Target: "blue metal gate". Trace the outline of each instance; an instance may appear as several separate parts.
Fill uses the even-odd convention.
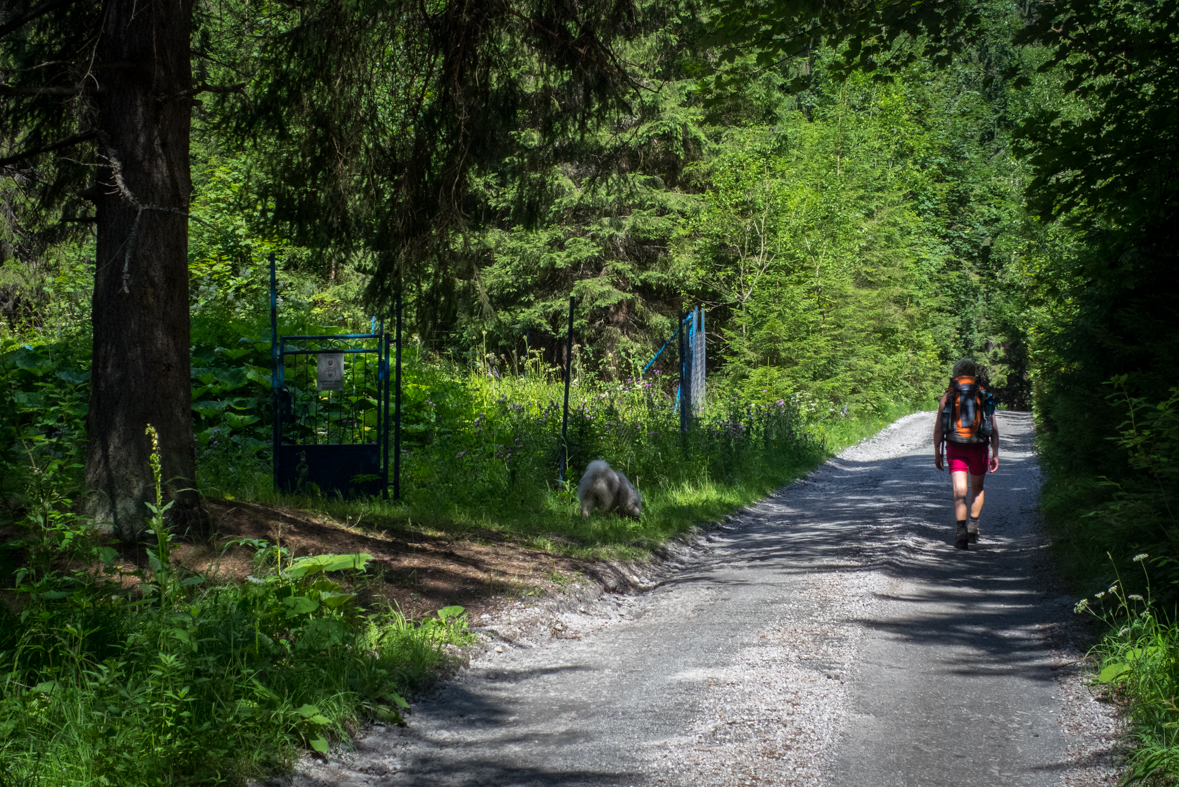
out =
[[[273,477],[276,491],[290,492],[303,491],[350,496],[387,494],[389,478],[389,371],[390,339],[374,317],[369,334],[278,336],[275,261],[271,255],[271,286],[273,425]]]

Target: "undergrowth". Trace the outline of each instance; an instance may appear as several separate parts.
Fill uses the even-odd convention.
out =
[[[1163,566],[1173,562],[1164,557],[1149,561],[1148,554],[1142,553],[1131,559],[1142,566],[1141,576],[1134,576],[1130,585],[1141,585],[1143,593],[1130,592],[1119,576],[1108,588],[1078,602],[1076,611],[1093,615],[1107,632],[1094,649],[1098,664],[1096,683],[1104,687],[1125,706],[1131,729],[1132,748],[1124,777],[1126,783],[1147,782],[1179,773],[1179,707],[1175,704],[1179,693],[1179,629],[1174,606],[1167,610],[1152,596],[1148,562]]]
[[[1097,679],[1126,709],[1133,746],[1126,775],[1128,782],[1179,778],[1179,602],[1179,523],[1176,518],[1179,495],[1179,388],[1172,389],[1168,398],[1153,402],[1129,395],[1124,376],[1110,380],[1109,402],[1121,410],[1124,419],[1110,443],[1105,465],[1121,469],[1116,475],[1098,476],[1058,471],[1063,464],[1052,453],[1060,448],[1050,437],[1040,440],[1049,473],[1043,498],[1046,520],[1067,574],[1085,593],[1077,609],[1095,615],[1102,625],[1101,638],[1093,650],[1100,663]],[[1140,563],[1142,571],[1123,571]]]
[[[442,645],[466,641],[465,618],[460,607],[442,609],[431,620],[411,621],[394,609],[361,610],[350,588],[362,583],[367,555],[323,555],[292,559],[281,545],[254,540],[255,569],[246,583],[229,582],[215,572],[201,575],[182,572],[170,563],[171,536],[163,529],[158,454],[152,457],[157,489],[145,566],[121,570],[117,553],[72,512],[70,501],[44,484],[31,484],[23,501],[25,513],[5,547],[22,558],[14,574],[14,589],[0,599],[0,785],[119,785],[236,784],[289,763],[300,744],[325,754],[332,738],[345,736],[361,717],[399,723],[404,694],[428,680],[447,661]],[[38,467],[31,477],[45,477]]]
[[[836,451],[875,432],[912,408],[905,403],[885,402],[874,413],[810,413],[803,397],[777,398],[768,391],[757,401],[718,385],[710,390],[710,405],[682,432],[673,382],[654,374],[615,381],[594,380],[576,367],[570,398],[565,480],[558,479],[563,386],[559,378],[535,363],[527,374],[500,374],[469,369],[411,351],[405,361],[405,429],[400,502],[370,499],[348,501],[316,494],[314,489],[280,498],[299,507],[321,510],[340,520],[365,521],[371,526],[413,527],[460,536],[467,532],[494,530],[537,548],[583,557],[642,557],[667,540],[704,521],[715,520],[783,486]],[[601,457],[626,474],[644,496],[641,519],[595,515],[583,521],[576,499],[576,484],[587,463]],[[200,471],[204,489],[263,502],[277,502],[265,457],[252,458],[240,450],[203,452]]]

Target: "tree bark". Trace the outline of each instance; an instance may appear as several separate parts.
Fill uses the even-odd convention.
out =
[[[96,97],[101,193],[97,200],[97,259],[93,305],[93,346],[86,479],[92,492],[87,508],[98,524],[109,528],[124,541],[139,540],[146,528],[147,503],[155,498],[149,459],[151,444],[144,430],[149,423],[158,430],[163,473],[169,498],[175,501],[168,524],[179,532],[204,522],[194,486],[195,458],[191,405],[187,247],[187,216],[191,187],[189,153],[192,95],[190,56],[192,0],[106,0],[96,62],[123,62],[131,67],[98,73],[102,91]]]

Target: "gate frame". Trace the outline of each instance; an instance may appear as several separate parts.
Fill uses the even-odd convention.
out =
[[[382,319],[379,330],[374,316],[369,334],[299,335],[279,336],[277,321],[276,257],[273,252],[269,255],[270,269],[270,287],[272,386],[272,475],[275,492],[293,491],[294,471],[289,466],[301,453],[307,469],[306,481],[317,484],[324,493],[340,492],[345,498],[355,491],[372,491],[387,499],[389,483],[389,398],[390,390],[389,359],[392,337],[385,333]],[[377,415],[376,438],[374,442],[350,443],[283,444],[281,392],[284,388],[285,357],[296,355],[317,355],[321,352],[377,355]],[[288,341],[336,343],[376,339],[376,348],[285,349]],[[356,485],[346,478],[344,483],[339,483],[340,471],[364,470],[364,465],[376,470],[378,481]],[[400,400],[400,384],[397,393]]]

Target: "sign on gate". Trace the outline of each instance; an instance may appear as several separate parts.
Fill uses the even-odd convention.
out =
[[[317,357],[317,391],[328,391],[343,390],[343,363],[344,353],[336,353],[319,353]]]
[[[386,494],[390,470],[389,437],[397,428],[390,429],[390,338],[374,317],[369,333],[302,335],[280,335],[278,331],[276,258],[270,254],[270,296],[273,422],[272,471],[276,492],[351,496]],[[399,491],[396,475],[399,463],[394,462],[394,495]],[[400,401],[400,368],[396,374]],[[398,304],[398,337],[400,333],[400,308]]]

